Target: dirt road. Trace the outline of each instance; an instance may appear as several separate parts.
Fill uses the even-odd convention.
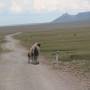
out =
[[[51,69],[49,66],[42,63],[38,64],[40,65],[36,65],[28,64],[27,62],[27,58],[26,54],[27,52],[23,47],[19,45],[19,41],[15,40],[12,36],[16,34],[10,34],[12,35],[7,35],[6,38],[7,42],[3,45],[3,48],[6,48],[10,50],[10,52],[5,53],[1,56],[0,63],[0,90],[89,90],[87,89],[86,89],[83,83],[81,82],[75,77],[69,73],[68,72],[64,72],[59,70],[59,71]],[[41,61],[44,58],[40,58]]]

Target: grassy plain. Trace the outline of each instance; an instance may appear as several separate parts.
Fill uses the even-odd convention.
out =
[[[4,38],[5,34],[1,33],[0,34],[0,54],[3,50],[1,46],[4,41],[5,41]]]
[[[22,45],[23,45],[27,48],[28,48],[35,42],[40,42],[41,44],[41,51],[43,54],[43,55],[48,57],[50,61],[52,61],[54,57],[54,53],[58,50],[59,50],[60,58],[61,61],[64,62],[68,62],[73,64],[77,66],[86,72],[90,72],[90,27],[81,28],[79,28],[81,27],[77,28],[63,29],[65,28],[55,30],[43,31],[34,31],[21,33],[20,35],[15,36],[15,38],[19,39],[21,41]]]

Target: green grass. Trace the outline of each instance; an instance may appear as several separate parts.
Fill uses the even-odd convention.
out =
[[[82,60],[86,60],[86,64],[82,64],[84,65],[81,67],[86,67],[86,69],[90,70],[90,29],[89,27],[87,28],[73,28],[68,30],[62,29],[47,31],[32,31],[27,33],[23,33],[19,35],[18,35],[14,37],[20,40],[21,40],[22,45],[23,45],[28,48],[35,42],[40,42],[42,46],[41,47],[41,52],[51,60],[53,60],[51,59],[55,57],[52,55],[56,52],[55,51],[59,50],[60,52],[60,56],[63,63],[63,61],[66,62],[64,61],[68,62],[72,62],[74,60],[78,61],[79,59],[81,63]]]
[[[1,46],[3,42],[4,43],[5,42],[4,38],[4,34],[2,33],[0,33],[0,53],[4,51],[3,50]]]

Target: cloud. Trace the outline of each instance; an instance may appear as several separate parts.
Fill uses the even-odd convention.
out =
[[[0,3],[0,11],[1,11],[5,8],[5,4],[1,2]]]
[[[44,11],[52,11],[56,10],[63,11],[67,11],[68,12],[72,10],[79,11],[90,11],[90,4],[89,0],[33,0],[33,6],[34,10],[41,12]]]
[[[31,9],[31,4],[30,0],[12,0],[11,3],[11,5],[10,10],[14,13],[21,13],[27,11]]]
[[[36,11],[46,11],[44,10],[48,11],[47,10],[49,11],[58,9],[57,8],[58,3],[57,0],[33,0],[33,9]]]
[[[78,13],[76,12],[86,11],[90,11],[90,0],[1,0],[0,3],[0,11],[2,10],[3,12],[6,8],[6,10],[12,12],[10,13],[15,13],[15,14],[19,13],[32,12],[38,12],[40,13],[45,12],[56,11],[60,11],[61,13],[65,12],[69,12],[69,13],[71,12],[76,13],[74,12]]]

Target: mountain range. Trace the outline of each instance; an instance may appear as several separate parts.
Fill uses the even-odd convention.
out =
[[[80,23],[78,22],[83,23],[81,22],[85,23],[83,22],[87,23],[85,22],[90,23],[90,12],[81,12],[83,13],[79,13],[76,15],[70,15],[67,13],[64,14],[53,21],[53,23],[78,23],[76,22]]]
[[[84,13],[80,13],[76,15],[70,15],[66,13],[67,14],[64,14],[58,18],[53,21],[49,23],[34,24],[30,25],[32,24],[25,25],[25,24],[13,26],[8,26],[0,27],[0,31],[3,31],[5,32],[8,31],[6,32],[11,31],[15,31],[16,33],[16,30],[22,32],[20,31],[24,31],[39,30],[57,30],[61,28],[63,30],[64,29],[68,30],[66,29],[78,28],[82,28],[82,29],[86,28],[90,28],[90,12],[82,12]]]

